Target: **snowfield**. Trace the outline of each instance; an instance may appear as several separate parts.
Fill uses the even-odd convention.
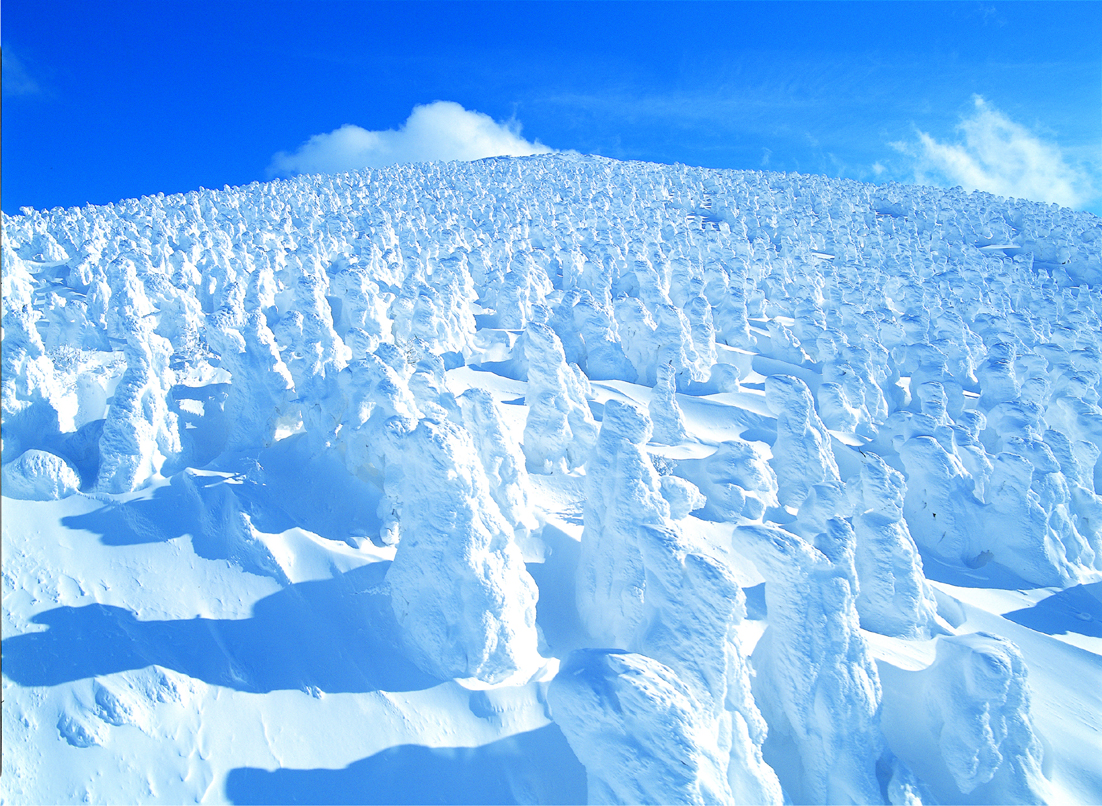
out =
[[[1102,803],[1102,219],[1058,207],[953,190],[546,155],[412,165],[2,217],[3,764],[0,803],[42,803]]]

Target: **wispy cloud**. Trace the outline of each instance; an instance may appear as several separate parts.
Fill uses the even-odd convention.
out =
[[[2,53],[3,95],[35,95],[41,92],[40,86],[30,74],[23,62],[13,53],[9,45],[3,45]]]
[[[530,142],[521,136],[519,123],[514,120],[499,122],[480,112],[467,110],[457,102],[437,101],[430,104],[416,106],[404,124],[397,130],[370,131],[355,125],[347,124],[331,132],[312,136],[295,151],[275,153],[268,169],[269,176],[285,176],[308,173],[331,173],[410,162],[464,160],[471,160],[495,156],[522,156],[552,152],[550,148],[536,141]]]
[[[917,131],[917,142],[892,142],[893,148],[910,158],[916,183],[947,186],[958,185],[968,190],[982,190],[996,195],[1056,203],[1067,207],[1080,208],[1098,194],[1088,169],[1069,163],[1058,146],[1009,118],[979,96],[974,96],[974,110],[956,127],[960,135],[956,143],[940,142],[926,132]]]

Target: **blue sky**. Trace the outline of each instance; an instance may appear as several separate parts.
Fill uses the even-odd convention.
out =
[[[1102,3],[832,3],[562,3],[371,3],[352,0],[79,2],[4,0],[0,34],[3,46],[3,210],[102,203],[146,194],[235,185],[286,174],[409,160],[557,149],[668,163],[815,173],[871,181],[919,181],[1052,201],[1102,214]]]

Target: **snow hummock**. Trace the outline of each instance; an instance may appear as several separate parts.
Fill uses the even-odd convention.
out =
[[[80,479],[77,473],[63,458],[43,450],[33,449],[26,451],[13,461],[3,466],[3,495],[13,498],[45,501],[59,499],[73,494],[79,491]]]
[[[2,217],[3,753],[0,802],[895,803],[1094,803],[1102,799],[1098,759],[1102,618],[1102,222],[1086,213],[981,194],[773,173],[707,170],[561,154],[394,167]]]

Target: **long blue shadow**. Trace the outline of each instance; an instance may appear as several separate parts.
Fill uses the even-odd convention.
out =
[[[63,517],[60,524],[70,529],[87,531],[97,535],[105,545],[120,546],[162,542],[188,534],[198,535],[202,532],[196,492],[188,490],[187,483],[181,475],[176,475],[169,484],[159,488],[149,497],[122,503],[111,503],[91,512]],[[196,477],[191,480],[193,491],[223,481],[216,477]]]
[[[112,502],[94,511],[61,518],[63,527],[95,533],[105,545],[118,546],[162,542],[188,535],[196,555],[211,560],[226,560],[250,573],[274,577],[283,584],[288,581],[266,548],[226,522],[235,510],[251,514],[253,524],[270,533],[281,532],[299,524],[272,501],[258,501],[259,495],[275,498],[263,485],[247,480],[230,483],[220,476],[194,476],[180,472],[172,478],[169,484],[158,488],[149,497],[123,502]]]
[[[552,525],[547,523],[540,534],[547,548],[545,562],[527,564],[527,569],[537,585],[539,592],[536,608],[536,620],[543,633],[548,648],[555,657],[564,657],[574,649],[585,644],[585,631],[577,612],[575,596],[577,568],[580,555],[580,543]]]
[[[340,769],[280,769],[272,771],[248,767],[231,770],[226,779],[225,796],[233,804],[507,804],[530,803],[584,804],[587,799],[586,774],[556,724],[552,724],[475,748],[431,748],[415,744],[392,747]]]
[[[235,491],[256,527],[262,531],[272,533],[288,528],[285,523],[298,526],[328,539],[344,541],[355,547],[365,535],[381,546],[379,534],[382,525],[377,513],[382,490],[351,475],[330,450],[314,451],[303,433],[279,441],[259,454],[254,467]]]
[[[1011,570],[994,561],[988,562],[984,565],[974,568],[949,564],[928,552],[924,552],[920,549],[924,575],[931,580],[961,587],[1008,590],[1032,590],[1041,586],[1027,581]]]
[[[1102,638],[1102,582],[1077,585],[1052,595],[1029,607],[1003,614],[1005,618],[1039,632],[1051,635],[1073,633]]]
[[[157,489],[149,497],[108,504],[92,512],[61,518],[62,526],[96,534],[105,545],[117,546],[161,542],[190,534],[196,553],[207,559],[231,559],[232,548],[221,544],[220,528],[204,528],[204,519],[217,522],[229,506],[248,513],[253,525],[262,532],[278,533],[297,526],[327,538],[356,545],[366,536],[379,543],[380,522],[377,512],[381,490],[349,474],[340,462],[327,452],[312,454],[305,440],[293,436],[260,453],[259,458],[222,468],[235,473],[232,484],[222,477],[177,473],[168,484]],[[237,472],[251,464],[247,472]]]
[[[6,638],[2,643],[4,677],[24,686],[48,686],[156,665],[214,684],[255,693],[316,688],[328,692],[404,691],[425,689],[440,682],[412,666],[400,648],[399,631],[386,593],[376,590],[390,563],[377,561],[328,580],[295,583],[257,602],[251,618],[141,621],[128,609],[98,604],[79,607],[62,607],[39,614],[31,620],[49,629]]]

